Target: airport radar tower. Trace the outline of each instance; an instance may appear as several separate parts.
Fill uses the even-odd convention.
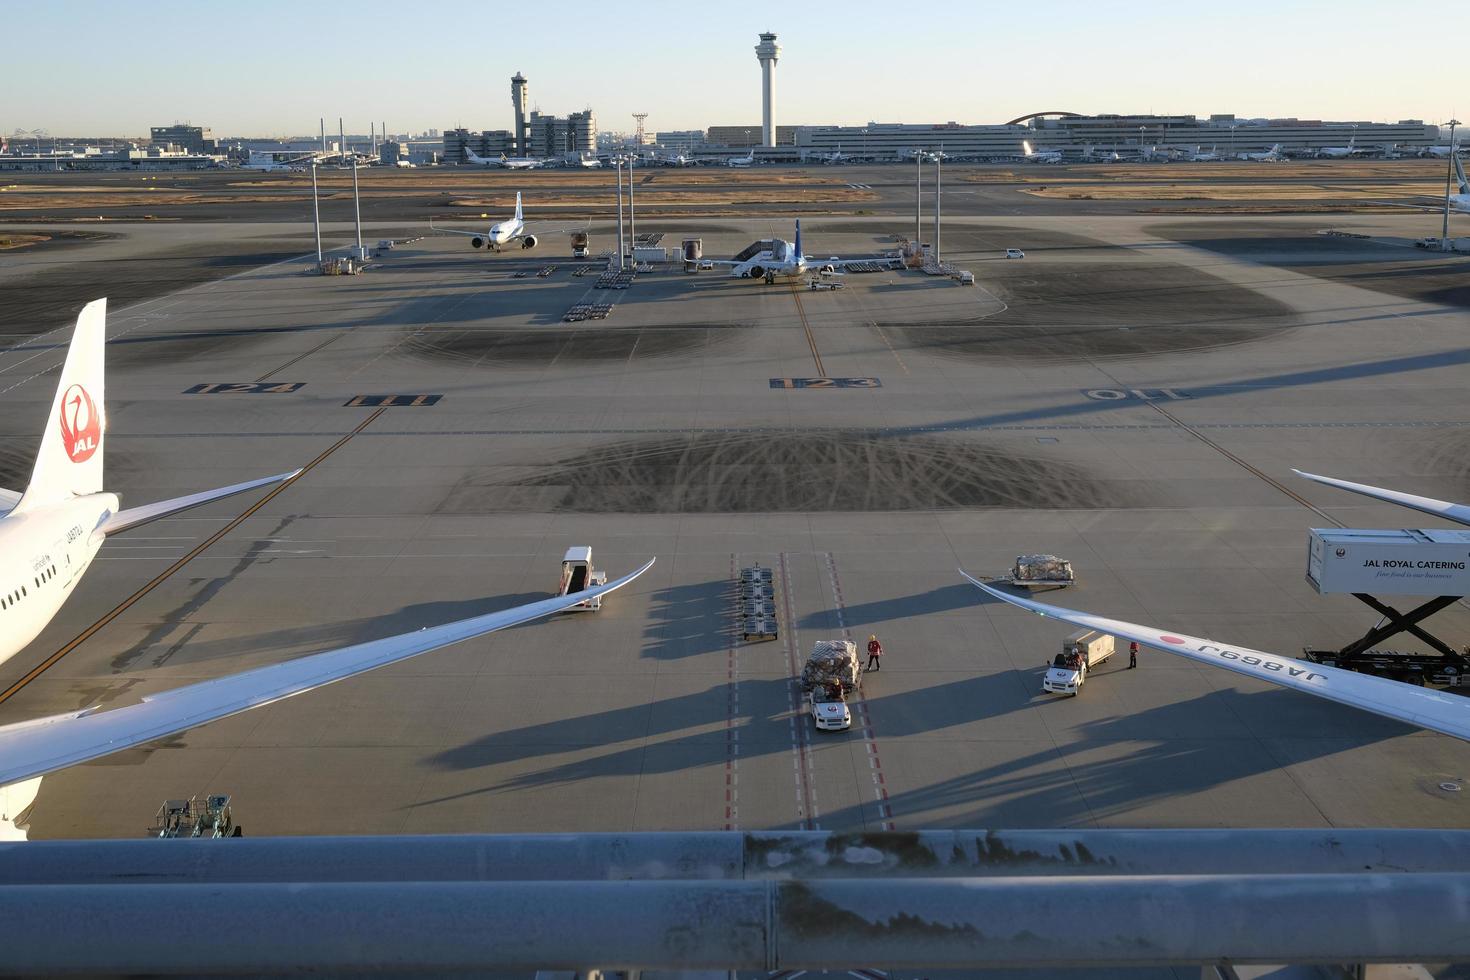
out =
[[[522,156],[529,156],[529,128],[527,112],[528,100],[528,81],[518,72],[511,78],[511,91],[514,115],[513,151]]]
[[[776,144],[776,131],[774,115],[773,90],[773,70],[780,54],[780,46],[776,43],[777,35],[769,32],[759,34],[761,43],[755,48],[756,53],[762,69],[762,111],[762,141],[764,146],[773,148]]]

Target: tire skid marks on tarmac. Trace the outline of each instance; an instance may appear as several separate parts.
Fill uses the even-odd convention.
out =
[[[811,774],[810,736],[803,711],[800,687],[801,662],[794,613],[795,604],[787,553],[781,552],[778,559],[778,568],[785,623],[781,632],[788,665],[788,724],[792,748],[794,779],[799,830],[819,830],[820,811]]]
[[[739,723],[741,718],[739,700],[739,669],[740,665],[738,636],[740,621],[740,589],[738,573],[738,554],[732,553],[730,557],[731,620],[727,628],[727,710],[726,727],[727,755],[725,767],[725,831],[739,830],[738,784],[739,772]]]
[[[879,752],[872,724],[871,714],[863,685],[860,681],[854,706],[860,726],[871,777],[874,797],[881,820],[879,829],[886,831],[894,830],[893,816]],[[844,640],[852,641],[852,634],[846,620],[845,602],[834,554],[828,551],[823,555],[838,626]]]

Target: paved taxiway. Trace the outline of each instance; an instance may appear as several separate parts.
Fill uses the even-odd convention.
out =
[[[438,237],[398,249],[361,278],[313,279],[286,261],[112,311],[110,352],[108,482],[137,502],[300,466],[366,423],[303,479],[0,707],[0,722],[136,697],[182,683],[546,595],[566,546],[585,543],[614,575],[653,554],[660,564],[596,615],[568,615],[416,660],[45,779],[34,811],[32,836],[133,836],[166,798],[225,791],[249,834],[697,828],[995,826],[1467,826],[1466,795],[1439,788],[1470,776],[1466,745],[1147,651],[1138,670],[1106,669],[1073,701],[1044,699],[1039,676],[1066,628],[981,599],[954,571],[997,572],[1018,552],[1052,551],[1073,559],[1082,584],[1053,598],[1077,607],[1286,653],[1353,639],[1372,619],[1352,598],[1319,598],[1303,580],[1306,528],[1325,522],[1276,483],[1346,524],[1398,527],[1414,517],[1292,479],[1289,466],[1466,500],[1470,432],[1465,309],[1421,301],[1470,278],[1470,264],[1354,239],[1385,280],[1423,283],[1396,296],[1329,278],[1333,263],[1302,261],[1324,226],[1406,238],[1422,233],[1411,217],[1274,219],[1277,251],[1204,246],[1231,236],[1231,219],[1107,217],[947,220],[946,257],[977,273],[974,290],[906,272],[851,276],[836,294],[667,272],[643,277],[627,292],[595,293],[557,246],[491,257]],[[152,525],[108,544],[74,600],[27,653],[0,667],[4,687],[242,510],[248,500]],[[877,632],[890,650],[882,673],[868,676],[852,733],[817,736],[794,710],[793,669],[816,638]],[[52,387],[50,336],[6,322],[19,347],[0,353],[0,486],[22,486]],[[732,635],[732,572],[755,561],[779,570],[782,639],[745,645]],[[903,220],[821,218],[803,223],[809,252],[846,255],[882,250]],[[717,256],[786,228],[785,220],[639,223],[674,245],[688,228]],[[343,404],[358,395],[440,394],[437,405],[382,411]],[[881,388],[773,389],[771,378],[878,378]],[[608,321],[563,325],[560,313],[584,298],[617,304]],[[197,384],[271,382],[261,394],[185,394]],[[1458,643],[1470,618],[1457,606],[1432,624]],[[1023,263],[996,258],[1011,245],[1027,249]],[[510,274],[555,263],[549,279]]]

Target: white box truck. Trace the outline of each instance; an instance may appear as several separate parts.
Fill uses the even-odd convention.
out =
[[[568,549],[562,561],[559,595],[568,595],[606,584],[607,576],[605,571],[595,570],[592,565],[591,550],[589,546],[577,546]],[[569,607],[568,611],[598,611],[601,606],[601,595]]]
[[[1068,637],[1043,678],[1043,691],[1047,693],[1073,695],[1078,694],[1090,670],[1106,661],[1113,655],[1115,646],[1113,635],[1088,630],[1079,630]]]
[[[1447,596],[1470,596],[1470,530],[1364,529],[1310,529],[1306,579],[1322,594],[1347,594]]]

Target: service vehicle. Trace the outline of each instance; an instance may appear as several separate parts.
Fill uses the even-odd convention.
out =
[[[1043,679],[1043,692],[1055,694],[1075,695],[1079,693],[1091,669],[1107,661],[1114,654],[1114,636],[1091,630],[1078,630],[1065,640],[1061,651],[1057,654]]]
[[[1005,259],[1025,259],[1025,254],[1022,250],[1013,248],[1007,248],[1005,254]]]
[[[1063,588],[1076,583],[1076,576],[1070,561],[1051,554],[1018,555],[1012,567],[1000,580],[1014,586],[1033,588],[1047,586]]]
[[[833,686],[819,685],[808,692],[808,706],[815,728],[820,731],[844,731],[850,729],[852,721],[851,711],[842,693]]]
[[[592,555],[590,546],[575,546],[567,550],[562,563],[560,583],[558,595],[564,596],[605,585],[607,580],[606,572],[594,569],[592,562]],[[568,611],[596,611],[601,609],[601,594],[570,607]]]

